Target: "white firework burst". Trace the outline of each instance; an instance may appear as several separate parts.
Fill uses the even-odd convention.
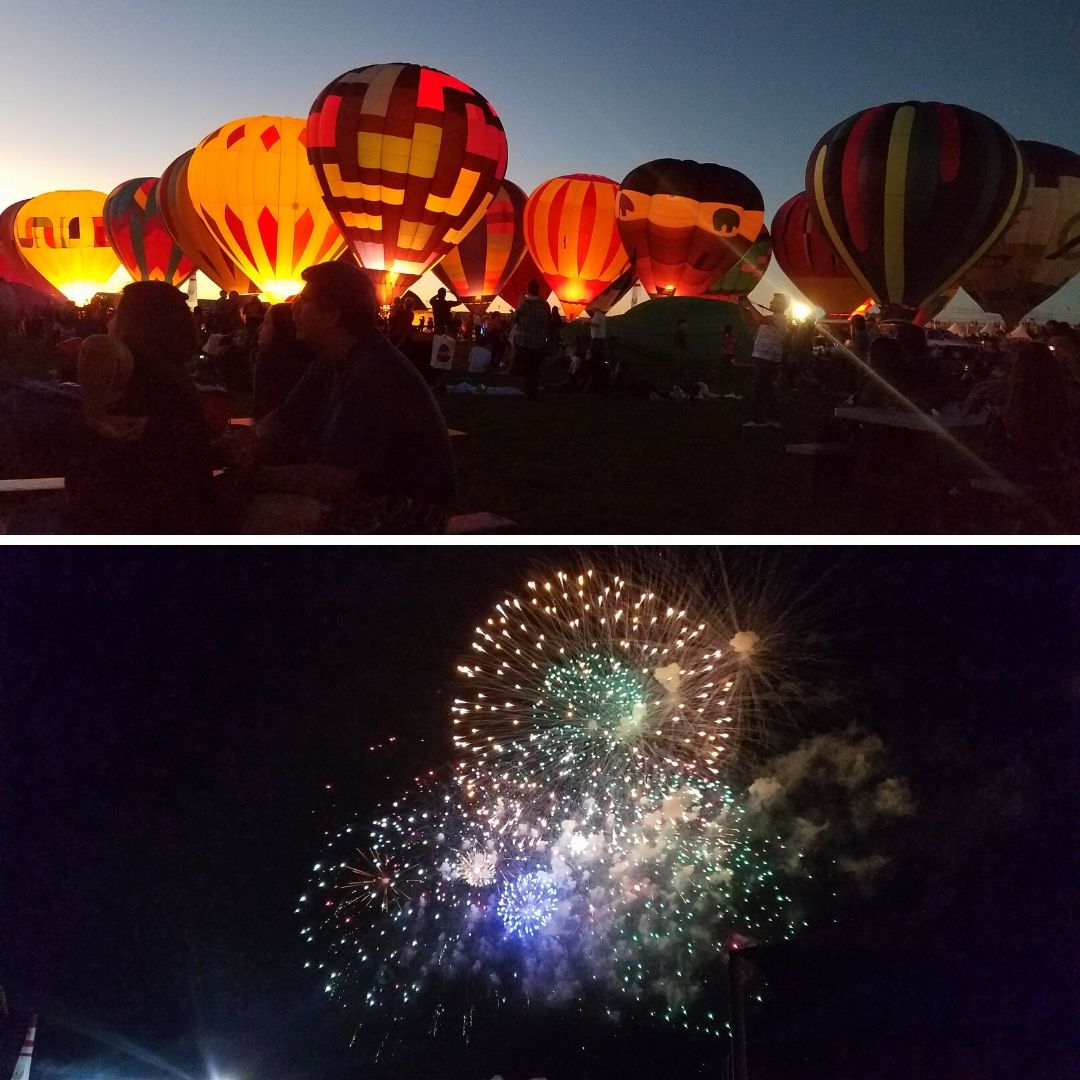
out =
[[[494,882],[499,859],[496,854],[490,851],[481,850],[464,853],[459,860],[458,869],[461,878],[468,884],[475,887],[483,887]]]

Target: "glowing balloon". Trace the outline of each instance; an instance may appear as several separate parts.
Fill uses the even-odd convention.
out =
[[[0,215],[0,277],[9,282],[34,288],[53,297],[59,298],[63,295],[25,260],[21,252],[15,232],[15,220],[18,212],[28,200],[21,200],[6,208]]]
[[[440,71],[415,64],[379,64],[348,71],[329,84],[316,98],[309,117],[309,156],[328,206],[350,249],[375,282],[381,303],[389,304],[470,233],[484,215],[506,172],[507,148],[503,125],[489,102],[470,86]]]
[[[504,179],[495,197],[479,224],[432,269],[434,274],[475,314],[483,311],[499,292],[524,255],[525,247],[522,224],[526,195],[518,186]]]
[[[157,192],[158,205],[165,227],[176,243],[197,268],[221,289],[246,294],[257,291],[251,281],[223,248],[199,215],[191,199],[187,181],[188,165],[194,150],[188,150],[173,161],[163,172]]]
[[[833,314],[848,314],[866,302],[870,293],[857,281],[816,222],[811,202],[804,193],[799,193],[786,201],[777,211],[772,222],[773,255],[778,265],[798,289],[814,304]]]
[[[631,259],[636,276],[651,295],[701,296],[717,278],[741,260],[756,240],[765,221],[761,192],[745,174],[726,166],[686,160],[658,159],[635,168],[623,180],[618,197],[618,227],[622,242]]]
[[[527,249],[516,268],[499,290],[499,297],[512,307],[516,308],[525,294],[529,281],[534,279],[541,284],[541,295],[546,296],[544,289],[544,278]]]
[[[166,229],[158,208],[156,193],[159,183],[158,178],[138,178],[121,183],[110,193],[105,202],[103,216],[106,234],[120,260],[134,280],[152,280],[177,285],[186,280],[195,272],[194,263],[185,256]]]
[[[575,319],[587,305],[617,279],[627,268],[629,259],[619,236],[616,207],[619,188],[614,180],[586,173],[555,177],[539,185],[528,198],[525,209],[524,226],[527,248],[544,279],[557,296],[568,318]]]
[[[977,264],[964,275],[960,285],[985,309],[1001,314],[1010,329],[1019,324],[1023,317],[1050,297],[1080,271],[1080,156],[1061,147],[1033,141],[1019,141],[1029,173],[1029,184],[1021,211],[1003,236]]]
[[[722,276],[711,284],[704,295],[710,298],[733,300],[749,294],[760,282],[766,273],[771,259],[773,244],[769,230],[763,224],[757,238],[745,255]]]
[[[806,190],[822,228],[860,286],[881,303],[911,312],[961,278],[1005,232],[1021,206],[1025,183],[1023,155],[1011,136],[993,120],[970,109],[942,103],[909,101],[882,105],[855,114],[825,133],[811,153],[806,170]]]
[[[187,166],[188,192],[199,216],[233,261],[270,300],[278,303],[302,291],[301,273],[306,267],[339,257],[345,244],[323,201],[317,178],[307,159],[307,125],[304,120],[280,116],[259,116],[231,120],[204,138],[193,151]]]
[[[27,262],[67,298],[78,305],[84,305],[102,289],[121,265],[107,238],[103,222],[103,212],[106,195],[98,190],[51,191],[27,200],[15,214],[14,232],[21,253]]]

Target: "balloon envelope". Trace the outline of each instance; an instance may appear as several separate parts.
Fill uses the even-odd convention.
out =
[[[67,298],[82,306],[101,290],[121,265],[106,235],[103,220],[105,193],[91,190],[65,190],[41,194],[24,202],[15,215],[14,233],[21,253],[28,263]]]
[[[187,171],[193,149],[179,156],[163,172],[157,192],[158,205],[165,227],[176,243],[197,268],[222,289],[246,294],[257,291],[250,280],[218,242],[196,210],[188,189]]]
[[[106,234],[121,262],[134,280],[152,280],[177,285],[189,278],[195,270],[194,263],[186,257],[166,229],[158,207],[156,192],[159,186],[159,178],[137,178],[118,185],[106,198],[103,213]]]
[[[517,266],[526,251],[522,223],[526,196],[520,187],[504,179],[482,219],[456,247],[451,249],[432,269],[434,274],[472,310],[481,310],[493,300]]]
[[[636,276],[652,295],[700,296],[706,292],[711,284],[743,257],[757,239],[765,220],[762,196],[755,184],[741,172],[723,165],[686,160],[658,159],[635,168],[623,179],[618,196],[618,229]]]
[[[542,295],[547,295],[543,290],[544,278],[527,249],[516,267],[499,291],[499,297],[515,309],[525,295],[529,281],[534,280],[541,284]]]
[[[859,284],[882,305],[893,305],[911,312],[955,282],[1002,236],[1021,206],[1025,177],[1023,158],[1014,140],[999,124],[978,112],[948,103],[910,101],[881,105],[853,115],[827,132],[817,143],[806,165],[806,190],[822,229]]]
[[[557,296],[569,318],[573,318],[622,274],[630,262],[619,236],[616,207],[619,186],[610,178],[588,174],[573,174],[547,180],[533,191],[526,203],[524,225],[527,248],[544,279]]]
[[[804,193],[799,193],[786,201],[777,211],[772,222],[773,255],[780,268],[809,300],[829,313],[848,314],[868,300],[869,292],[855,278],[816,222],[810,201]]]
[[[244,274],[270,299],[278,303],[303,290],[302,271],[312,265],[337,258],[345,244],[323,201],[317,178],[307,160],[307,126],[305,120],[281,116],[258,116],[231,120],[205,137],[194,150],[187,166],[188,189],[193,205],[210,232]]]
[[[745,255],[722,276],[711,284],[704,295],[713,298],[729,300],[748,295],[760,282],[764,276],[771,260],[773,246],[771,234],[763,224],[757,238]]]
[[[1080,271],[1080,156],[1064,148],[1035,141],[1019,141],[1028,168],[1029,182],[1021,211],[1003,236],[963,278],[960,284],[985,310],[1000,313],[1011,330],[1026,314],[1049,298]]]
[[[324,88],[313,103],[309,117],[309,158],[331,213],[354,255],[372,278],[384,305],[403,293],[422,274],[469,234],[486,212],[506,172],[507,148],[502,122],[488,101],[472,87],[441,71],[415,64],[379,64],[347,71]]]
[[[25,260],[20,250],[15,233],[15,220],[18,212],[28,200],[21,200],[6,208],[0,215],[0,277],[9,282],[37,289],[51,297],[59,298],[63,295]]]

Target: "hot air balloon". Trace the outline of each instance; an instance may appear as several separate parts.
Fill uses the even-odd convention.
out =
[[[329,208],[353,254],[375,282],[381,304],[389,304],[470,233],[484,215],[503,178],[507,160],[506,138],[500,119],[485,98],[468,85],[440,71],[415,64],[379,64],[348,71],[325,87],[313,104],[308,121],[310,134],[308,153]]]
[[[68,299],[79,305],[87,304],[120,267],[120,262],[108,241],[103,224],[104,193],[90,190],[48,192],[27,200],[15,214],[14,233],[21,253],[27,262]]]
[[[568,319],[575,319],[589,303],[609,286],[626,270],[630,261],[619,237],[616,208],[618,185],[608,177],[586,174],[574,174],[550,179],[537,187],[527,199],[524,220],[525,238],[528,250],[546,282],[559,299]]]
[[[527,248],[516,268],[501,287],[498,296],[511,307],[516,308],[525,294],[530,280],[535,280],[539,283],[543,282],[543,276],[529,253]]]
[[[159,208],[165,227],[176,243],[197,268],[222,289],[246,294],[257,291],[251,281],[219,243],[196,210],[188,190],[187,171],[193,149],[179,156],[164,170],[156,193]]]
[[[765,220],[761,192],[745,174],[726,166],[687,160],[658,159],[635,168],[623,180],[618,197],[618,227],[622,242],[631,259],[636,276],[651,295],[698,296],[745,255],[758,236]]]
[[[1034,141],[1019,141],[1028,168],[1029,183],[1021,211],[1002,237],[975,266],[964,275],[961,285],[984,309],[1000,313],[1010,329],[1019,324],[1023,317],[1050,297],[1080,271],[1080,156],[1061,147]]]
[[[323,201],[315,174],[307,160],[307,126],[305,120],[280,116],[258,116],[231,120],[205,137],[194,150],[187,164],[187,185],[191,201],[209,231],[234,262],[271,301],[280,302],[303,290],[302,271],[312,265],[337,258],[345,244]]]
[[[768,268],[771,258],[773,245],[771,235],[768,229],[763,224],[754,243],[742,258],[722,276],[711,284],[704,295],[711,299],[719,299],[734,301],[741,297],[746,296],[760,283]]]
[[[21,252],[15,232],[15,222],[18,212],[28,200],[21,200],[6,208],[0,215],[0,277],[9,282],[34,288],[52,297],[59,298],[63,295],[25,260]]]
[[[491,302],[516,268],[526,251],[522,223],[526,195],[518,186],[504,179],[495,197],[479,224],[431,270],[458,297],[474,315],[480,314]]]
[[[121,183],[110,193],[105,202],[103,216],[106,234],[120,260],[134,280],[157,280],[178,286],[195,272],[195,264],[186,257],[166,229],[159,210],[156,194],[159,184],[158,178],[138,178]]]
[[[628,265],[625,271],[609,286],[590,301],[586,308],[587,312],[591,315],[597,312],[607,314],[633,287],[637,280],[632,267]]]
[[[853,276],[815,220],[810,201],[804,193],[799,193],[786,201],[777,211],[772,221],[773,255],[780,268],[800,291],[814,304],[833,314],[848,314],[867,301],[869,293]]]
[[[1021,206],[1026,173],[1020,149],[1010,135],[994,121],[978,112],[956,105],[910,101],[882,105],[855,114],[823,135],[811,153],[806,170],[806,191],[823,230],[861,287],[886,309],[897,308],[909,315],[962,277],[1006,231]]]

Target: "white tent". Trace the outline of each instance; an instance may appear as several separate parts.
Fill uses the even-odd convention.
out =
[[[1009,339],[1020,340],[1033,340],[1027,330],[1023,322],[1021,322],[1014,330],[1007,335]]]

